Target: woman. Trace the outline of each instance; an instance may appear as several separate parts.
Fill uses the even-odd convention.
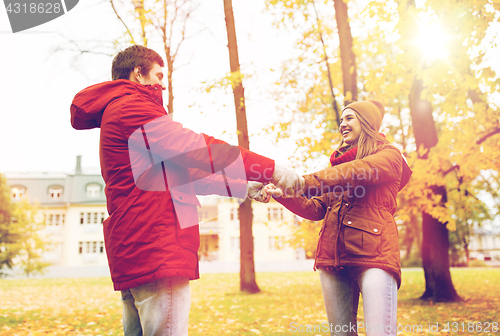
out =
[[[330,158],[332,167],[303,177],[305,194],[318,196],[309,198],[304,196],[291,198],[275,197],[280,192],[274,193],[275,199],[297,215],[310,220],[324,220],[320,233],[314,267],[319,270],[322,289],[331,335],[357,335],[357,331],[364,331],[368,336],[379,335],[397,335],[397,291],[401,282],[400,256],[396,223],[393,217],[396,209],[396,195],[410,179],[411,171],[397,148],[391,146],[379,130],[385,110],[381,102],[371,100],[349,104],[343,111],[340,127],[343,141]],[[357,312],[360,292],[363,297],[364,323],[357,323]]]

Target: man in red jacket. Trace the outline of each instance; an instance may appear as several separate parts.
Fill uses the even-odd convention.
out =
[[[71,106],[71,124],[76,129],[88,129],[100,127],[100,158],[101,170],[106,186],[105,190],[109,215],[104,224],[104,239],[114,290],[121,290],[123,302],[123,321],[125,335],[187,335],[190,295],[189,280],[199,279],[197,253],[199,246],[199,235],[196,194],[214,194],[245,198],[247,181],[272,182],[283,188],[303,183],[303,178],[287,169],[275,165],[273,160],[206,135],[193,132],[170,118],[163,107],[162,92],[165,88],[163,81],[163,60],[155,51],[138,45],[123,50],[113,59],[111,81],[90,86],[76,95]]]

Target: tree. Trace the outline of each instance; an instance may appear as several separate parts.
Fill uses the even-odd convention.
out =
[[[244,90],[241,75],[237,43],[235,23],[231,0],[224,0],[224,8],[228,45],[231,75],[233,79],[232,83],[237,125],[238,145],[249,150],[249,138],[248,134]],[[252,225],[253,221],[253,214],[251,204],[251,200],[247,198],[243,203],[241,203],[238,210],[240,222],[240,290],[252,293],[261,292],[256,282],[254,259],[254,251]]]
[[[291,247],[304,249],[306,257],[308,259],[315,258],[316,249],[318,242],[318,228],[322,226],[322,223],[319,223],[304,219],[298,223],[298,226],[293,225],[289,225],[291,231],[291,235],[287,242]]]
[[[337,29],[339,37],[339,43],[340,55],[342,62],[343,88],[344,90],[344,106],[346,106],[350,103],[357,100],[358,95],[357,82],[356,59],[353,49],[353,39],[349,22],[347,1],[339,0],[334,0],[335,13],[335,17],[337,24]]]
[[[164,50],[167,71],[166,76],[166,82],[168,94],[167,110],[170,117],[174,117],[174,72],[180,67],[176,62],[181,47],[188,38],[188,23],[200,3],[192,0],[108,0],[118,21],[124,26],[124,33],[113,41],[74,40],[62,35],[64,42],[53,48],[53,53],[70,51],[75,54],[73,64],[84,55],[99,55],[112,58],[116,51],[132,45],[139,44],[158,50],[160,48]]]
[[[122,38],[117,41],[119,45],[123,43],[127,45],[131,45],[139,43],[145,46],[149,44],[161,44],[163,48],[166,58],[168,99],[167,108],[168,113],[173,119],[174,111],[174,87],[173,74],[176,69],[175,62],[181,47],[187,36],[187,24],[198,4],[191,0],[169,0],[153,1],[137,0],[133,1],[127,0],[110,0],[110,3],[118,19],[124,26],[125,32]],[[120,14],[117,8],[124,10],[128,10],[133,15],[126,15]],[[114,5],[117,1],[120,6]]]
[[[24,274],[28,276],[38,273],[43,273],[44,269],[51,264],[44,261],[42,255],[47,249],[49,242],[41,233],[45,223],[36,220],[36,208],[30,205],[26,199],[15,203],[11,201],[10,196],[9,188],[4,177],[0,174],[0,275],[7,275],[1,270],[5,268],[10,269],[14,267],[18,267],[23,270]]]

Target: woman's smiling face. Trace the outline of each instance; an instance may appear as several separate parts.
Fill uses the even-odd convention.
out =
[[[356,144],[359,138],[361,131],[361,126],[359,121],[356,116],[355,111],[351,109],[345,109],[340,120],[340,131],[344,139],[344,142],[350,145]]]

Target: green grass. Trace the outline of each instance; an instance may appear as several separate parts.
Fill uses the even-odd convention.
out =
[[[191,336],[206,335],[328,335],[324,332],[292,332],[291,323],[298,325],[322,325],[326,320],[318,273],[313,271],[297,273],[257,273],[257,281],[262,293],[252,295],[239,293],[239,274],[206,274],[199,280],[191,282],[192,300],[189,332]],[[110,278],[88,278],[84,279],[0,279],[0,335],[122,335],[120,294],[113,291]],[[455,324],[456,332],[448,333],[455,335],[500,335],[500,332],[480,332],[468,332],[468,326],[479,327],[478,322],[500,322],[500,269],[452,268],[453,282],[460,296],[467,301],[459,303],[441,303],[423,302],[417,299],[423,292],[425,283],[422,269],[403,270],[403,282],[398,299],[398,322],[403,327],[422,326],[422,332],[402,332],[401,335],[448,335],[429,331],[429,326],[438,323],[441,332],[446,323]],[[360,304],[359,321],[363,321],[362,306]]]

